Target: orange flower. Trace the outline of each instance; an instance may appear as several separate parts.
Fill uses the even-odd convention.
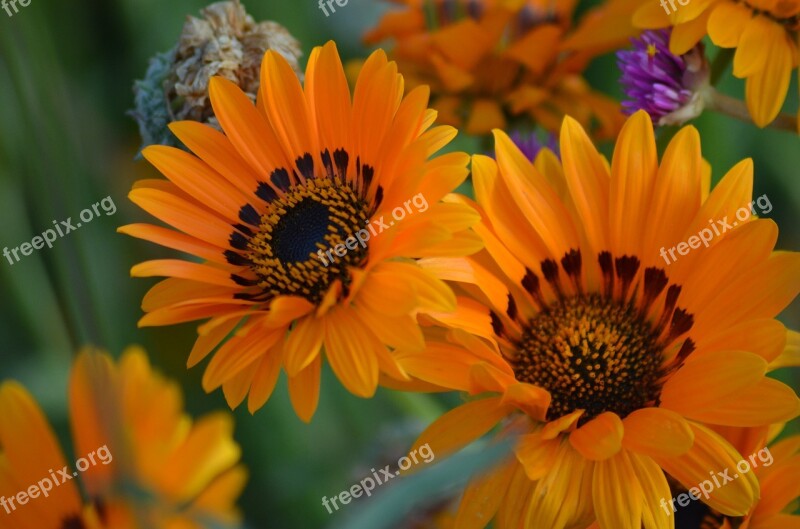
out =
[[[698,132],[686,126],[672,139],[659,165],[651,118],[643,110],[630,117],[622,130],[610,165],[601,157],[580,125],[568,116],[561,129],[561,161],[544,149],[532,164],[503,132],[495,130],[496,158],[473,155],[472,171],[478,206],[484,212],[483,222],[474,228],[485,242],[485,250],[468,258],[422,259],[421,266],[462,286],[456,313],[427,315],[449,328],[447,342],[431,343],[425,352],[400,353],[401,364],[408,373],[427,382],[483,396],[445,414],[420,435],[417,446],[427,443],[438,456],[457,450],[502,423],[505,435],[516,435],[515,456],[471,484],[465,493],[457,521],[480,529],[496,514],[499,529],[584,528],[597,518],[602,529],[667,528],[670,523],[658,500],[671,497],[665,471],[688,489],[707,477],[710,470],[732,468],[741,458],[737,450],[707,425],[756,426],[789,420],[800,413],[800,401],[790,387],[766,376],[767,371],[792,360],[783,354],[790,334],[774,317],[800,292],[800,253],[773,252],[778,227],[769,219],[732,220],[740,208],[752,201],[752,161],[739,162],[711,191],[709,170],[703,165]],[[759,497],[759,482],[750,474],[713,491],[707,504],[725,515],[743,516]],[[678,260],[666,265],[662,252],[709,226],[709,219],[723,219],[729,225],[704,248],[696,234]]]
[[[222,528],[237,525],[240,517],[234,506],[246,480],[246,471],[238,463],[241,451],[232,437],[233,423],[228,413],[211,414],[194,422],[183,410],[182,397],[178,388],[151,370],[144,350],[129,347],[117,365],[107,355],[88,350],[80,354],[72,371],[69,398],[76,464],[66,461],[55,436],[41,410],[25,388],[12,380],[0,386],[0,495],[6,505],[21,492],[31,493],[25,503],[0,513],[0,529],[60,529],[73,528],[96,529],[201,529],[210,524]],[[83,500],[77,482],[82,482],[87,498]]]
[[[430,85],[435,99],[433,103],[444,123],[465,127],[466,132],[474,134],[488,133],[492,128],[501,127],[516,116],[527,116],[549,130],[557,130],[562,116],[569,114],[588,127],[595,118],[599,124],[598,135],[609,137],[615,135],[623,120],[615,102],[590,88],[581,75],[589,59],[622,43],[636,31],[629,23],[632,0],[615,0],[589,13],[573,33],[572,28],[575,1],[525,0],[395,0],[405,9],[388,13],[366,37],[367,42],[374,43],[390,38],[397,41],[393,52],[411,86]]]
[[[169,179],[139,181],[129,195],[132,201],[175,229],[140,223],[124,227],[119,231],[197,256],[202,263],[167,258],[135,265],[132,276],[168,276],[144,297],[142,325],[167,325],[206,318],[187,364],[193,367],[218,347],[204,374],[203,385],[207,392],[222,387],[229,404],[237,407],[249,394],[248,407],[251,413],[265,405],[284,366],[292,403],[301,419],[309,422],[318,404],[323,349],[335,375],[350,392],[363,397],[373,396],[381,375],[402,381],[408,379],[390,352],[397,346],[423,348],[424,340],[415,318],[418,310],[452,311],[456,301],[448,286],[412,261],[418,257],[468,254],[480,248],[480,240],[466,229],[480,218],[470,207],[440,201],[466,178],[468,157],[463,153],[450,153],[432,160],[427,159],[456,136],[453,127],[432,127],[437,112],[427,109],[428,90],[422,86],[403,96],[403,78],[381,50],[372,54],[361,71],[352,100],[336,47],[332,41],[310,53],[304,89],[286,59],[271,50],[264,56],[260,97],[255,107],[241,90],[226,79],[213,78],[210,91],[212,106],[225,134],[195,122],[173,123],[172,131],[195,155],[171,147],[151,146],[142,154]]]

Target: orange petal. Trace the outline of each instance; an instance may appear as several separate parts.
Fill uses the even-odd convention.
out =
[[[690,418],[710,424],[714,424],[745,427],[765,426],[771,424],[789,421],[800,415],[800,400],[790,387],[776,380],[769,378],[764,378],[756,384],[741,390],[729,396],[715,406],[693,410],[685,415]]]
[[[763,377],[766,371],[766,360],[754,354],[741,351],[714,351],[698,357],[690,357],[682,367],[665,382],[661,395],[661,406],[687,416],[696,411],[714,407],[739,392],[758,383]]]
[[[637,453],[648,455],[659,455],[670,456],[681,455],[690,449],[694,441],[694,435],[688,423],[681,415],[663,408],[643,408],[633,412],[623,419],[624,435],[622,442],[624,448]]]
[[[276,136],[269,124],[237,85],[224,78],[216,76],[209,81],[209,95],[215,114],[226,135],[242,158],[248,162],[255,172],[263,177],[271,174],[273,170],[279,167],[291,167],[291,161],[284,154]]]
[[[427,444],[438,457],[442,457],[457,451],[490,431],[500,420],[511,412],[514,408],[502,404],[500,396],[472,401],[462,405],[444,414],[422,432],[414,444],[414,449]]]
[[[285,362],[287,374],[291,376],[295,376],[312,362],[318,355],[325,336],[325,325],[323,320],[313,315],[309,315],[297,322],[295,326],[289,331],[285,346]]]
[[[561,154],[564,172],[569,191],[591,247],[597,252],[608,248],[609,190],[609,175],[601,157],[581,125],[574,119],[566,117],[562,125],[560,138]],[[639,178],[645,178],[651,175],[641,174]],[[642,121],[641,117],[631,119]]]
[[[268,117],[271,126],[280,140],[285,154],[290,160],[294,161],[308,153],[316,159],[320,151],[315,130],[311,131],[313,125],[305,96],[297,75],[284,57],[274,50],[268,50],[264,56],[261,67],[261,94],[263,98],[263,107]]]
[[[6,475],[11,471],[20,488],[9,492],[14,495],[50,475],[50,469],[58,471],[67,465],[55,435],[38,405],[24,387],[15,382],[9,381],[0,385],[0,415],[3,419],[0,425],[0,446],[2,450],[2,465]],[[46,507],[40,508],[36,505],[25,505],[22,509],[34,510],[29,515],[21,511],[16,517],[39,518],[42,527],[58,527],[65,518],[80,511],[81,502],[74,481],[54,487],[47,499]],[[4,517],[9,515],[3,512]]]
[[[461,529],[483,529],[491,520],[498,510],[511,481],[514,472],[519,466],[513,458],[503,464],[497,466],[497,468],[490,471],[486,475],[473,478],[465,490],[461,500],[455,523]]]
[[[363,328],[350,309],[337,309],[325,317],[325,352],[332,369],[343,385],[353,394],[367,398],[372,397],[377,387],[379,370],[376,353],[372,347],[373,343],[363,335],[370,330]]]
[[[583,457],[593,461],[604,461],[612,457],[622,449],[622,442],[624,431],[623,423],[617,414],[610,412],[604,412],[573,431],[569,437],[570,443]]]
[[[305,422],[310,422],[318,405],[320,388],[321,356],[317,356],[315,360],[295,377],[288,377],[288,386],[292,405],[299,418]]]
[[[131,277],[150,277],[159,276],[172,277],[190,280],[227,287],[235,287],[236,283],[232,281],[230,272],[228,271],[202,264],[173,259],[150,260],[131,267]]]
[[[643,228],[646,224],[653,186],[658,168],[658,161],[652,122],[647,112],[639,111],[626,121],[617,141],[611,166],[610,199],[609,205],[611,250],[614,255],[637,255],[641,253],[640,245],[643,237]]]

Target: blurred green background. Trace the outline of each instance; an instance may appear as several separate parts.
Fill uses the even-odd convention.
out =
[[[69,447],[65,400],[67,375],[74,351],[90,342],[118,355],[128,343],[143,344],[156,366],[183,386],[188,409],[194,414],[226,407],[221,391],[206,396],[199,387],[203,366],[187,371],[184,365],[195,336],[195,323],[166,328],[136,329],[142,296],[155,280],[130,280],[128,272],[133,263],[166,255],[164,249],[115,233],[117,226],[149,218],[127,201],[126,195],[135,179],[158,175],[148,164],[132,160],[140,144],[135,123],[124,113],[132,107],[132,80],[143,77],[149,57],[174,45],[187,14],[197,15],[205,3],[201,0],[83,0],[75,2],[34,1],[13,17],[0,13],[0,247],[17,245],[96,202],[109,195],[119,209],[114,216],[100,216],[68,236],[12,266],[4,259],[0,265],[0,379],[17,378],[33,392]],[[374,517],[379,508],[386,527],[416,527],[413,522],[397,520],[415,498],[440,499],[432,491],[455,476],[462,480],[475,458],[469,455],[437,473],[421,473],[416,487],[388,486],[379,491],[386,499],[354,502],[332,516],[321,506],[321,496],[333,496],[385,464],[396,460],[420,428],[460,400],[457,395],[405,395],[383,390],[370,402],[344,392],[328,370],[324,372],[320,407],[311,425],[302,424],[293,414],[283,380],[266,407],[251,417],[244,407],[236,411],[238,438],[251,479],[240,503],[250,528],[378,527]],[[704,153],[714,169],[715,181],[740,159],[753,156],[756,169],[755,196],[767,193],[774,208],[769,215],[781,226],[778,248],[800,250],[800,142],[796,136],[757,128],[725,117],[708,113],[695,123],[702,134]],[[243,1],[256,20],[271,19],[282,23],[303,43],[304,61],[312,47],[334,38],[344,59],[366,56],[360,37],[388,6],[370,0],[353,0],[326,18],[314,1]],[[618,97],[617,72],[613,55],[593,62],[587,75],[592,84]],[[796,302],[780,317],[788,327],[800,329],[800,303]],[[741,96],[742,84],[727,74],[720,85],[725,92]],[[452,148],[475,150],[479,142],[461,136]],[[797,80],[794,76],[787,109],[797,109]]]

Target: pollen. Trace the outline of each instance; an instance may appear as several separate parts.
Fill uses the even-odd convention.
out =
[[[512,363],[517,380],[537,385],[549,391],[552,398],[546,419],[553,420],[579,409],[585,411],[579,425],[608,410],[622,417],[655,401],[660,393],[662,351],[651,325],[642,319],[639,312],[628,304],[596,294],[562,298],[532,318],[523,333],[520,346]]]
[[[314,303],[319,303],[332,284],[338,280],[346,293],[351,281],[349,268],[363,264],[369,255],[366,245],[350,245],[342,257],[333,251],[338,247],[342,251],[342,245],[369,222],[369,206],[349,184],[337,179],[315,178],[287,188],[283,195],[274,195],[263,214],[258,215],[252,207],[243,206],[240,218],[255,228],[244,227],[245,234],[235,232],[231,238],[232,246],[241,248],[241,253],[230,252],[228,261],[247,265],[258,279],[256,284],[263,291],[259,296],[248,295],[249,299],[265,300],[278,295],[295,295],[303,297]]]

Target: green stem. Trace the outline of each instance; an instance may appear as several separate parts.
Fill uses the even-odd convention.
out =
[[[710,82],[711,86],[715,86],[729,66],[733,60],[735,49],[733,48],[720,48],[711,65]]]

